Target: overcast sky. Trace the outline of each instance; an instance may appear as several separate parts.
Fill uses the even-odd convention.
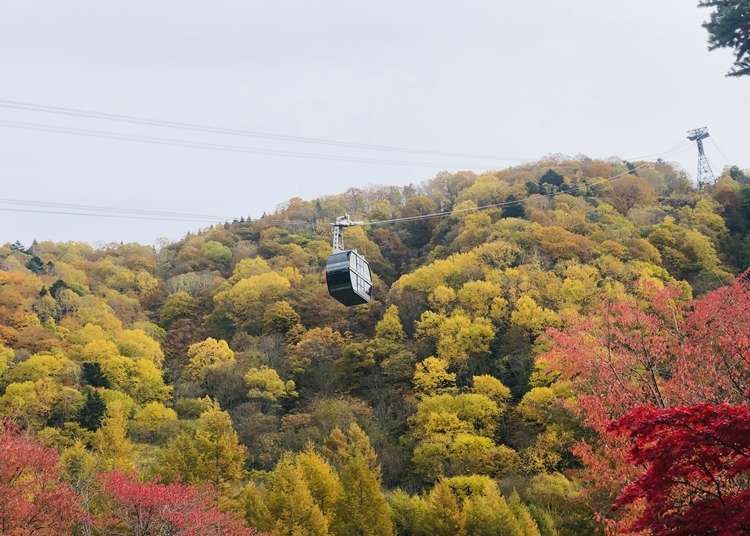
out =
[[[727,79],[732,56],[726,51],[707,52],[705,30],[699,25],[708,13],[695,7],[696,0],[538,0],[534,2],[486,1],[242,1],[132,0],[124,2],[38,0],[0,3],[0,98],[153,118],[299,136],[517,158],[536,158],[551,153],[633,157],[665,151],[681,141],[687,128],[708,125],[721,151],[735,163],[749,168],[750,79]],[[420,182],[441,170],[502,168],[514,162],[359,150],[139,126],[0,108],[0,121],[17,121],[295,153],[326,155],[325,160],[208,150],[14,129],[0,124],[0,198],[209,214],[222,217],[257,216],[293,196],[309,198],[358,186]],[[178,238],[199,223],[129,220],[0,211],[0,242],[33,239],[154,242],[157,237]],[[687,146],[665,156],[694,173],[696,149]],[[717,172],[726,162],[712,143],[706,148]],[[375,160],[366,162],[342,161],[343,157]],[[20,208],[0,201],[0,208]]]

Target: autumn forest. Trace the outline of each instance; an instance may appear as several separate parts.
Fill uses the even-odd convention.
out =
[[[96,247],[76,242],[10,243],[0,247],[0,531],[10,536],[53,535],[523,536],[742,534],[750,530],[750,290],[750,172],[728,166],[714,184],[697,190],[683,171],[669,163],[554,157],[486,174],[444,172],[419,185],[357,189],[312,200],[294,198],[261,219],[244,218],[202,229],[158,248],[125,242]],[[344,308],[327,294],[324,271],[331,249],[330,222],[345,213],[374,225],[346,228],[345,242],[371,262],[375,296],[370,304]],[[445,217],[417,218],[445,210]]]

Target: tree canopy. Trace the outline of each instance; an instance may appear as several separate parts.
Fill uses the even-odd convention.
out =
[[[750,382],[750,295],[747,272],[750,256],[750,173],[730,166],[714,184],[695,190],[683,172],[667,163],[552,157],[499,171],[443,173],[420,185],[358,189],[309,201],[294,198],[267,217],[211,226],[158,249],[129,243],[96,247],[74,242],[0,245],[0,495],[0,531],[4,534],[159,534],[386,535],[450,535],[579,536],[649,531],[654,534],[716,533],[723,519],[732,534],[747,531],[747,413]],[[330,249],[327,223],[344,212],[363,220],[391,219],[446,212],[443,216],[345,230],[347,242],[370,260],[374,278],[373,301],[347,309],[328,296],[323,269]]]

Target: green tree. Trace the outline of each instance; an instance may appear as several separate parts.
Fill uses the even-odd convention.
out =
[[[84,362],[82,365],[82,370],[83,378],[88,385],[95,388],[98,387],[110,388],[111,384],[102,370],[100,362]]]
[[[564,183],[564,177],[554,170],[549,169],[539,178],[539,183],[541,186],[548,185],[552,187],[555,191],[561,187]]]
[[[106,404],[100,394],[95,389],[90,389],[86,391],[86,396],[83,404],[79,410],[76,419],[79,424],[90,431],[95,431],[99,429],[104,418],[106,410]]]
[[[196,314],[200,303],[192,296],[187,292],[182,290],[169,295],[164,302],[160,310],[160,321],[164,326],[168,326],[175,320],[179,318],[188,318]]]
[[[750,74],[750,0],[701,0],[698,6],[703,7],[714,8],[708,21],[703,24],[709,34],[709,49],[724,48],[734,49],[735,61],[727,76],[741,76]]]
[[[207,241],[203,246],[203,250],[202,252],[205,257],[212,262],[218,264],[227,264],[232,258],[232,251],[227,247],[219,242],[211,240],[213,241]]]

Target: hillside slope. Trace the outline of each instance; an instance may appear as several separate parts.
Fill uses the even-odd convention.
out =
[[[230,222],[197,232],[160,249],[126,243],[97,249],[81,243],[8,244],[0,248],[0,414],[32,432],[41,443],[62,453],[64,477],[82,479],[71,463],[84,457],[93,468],[87,478],[112,469],[191,484],[209,483],[219,491],[222,505],[255,527],[278,534],[496,534],[468,526],[506,527],[510,534],[595,534],[594,502],[580,498],[588,483],[575,477],[582,463],[572,446],[594,433],[574,410],[552,402],[576,399],[570,383],[554,381],[554,370],[534,366],[538,355],[550,348],[547,328],[564,329],[611,302],[649,302],[658,288],[677,288],[683,302],[729,283],[750,264],[750,178],[734,167],[704,192],[695,191],[684,174],[667,163],[551,159],[490,174],[444,173],[419,186],[358,189],[311,201],[292,199],[274,214],[257,220]],[[345,240],[369,260],[376,279],[375,298],[368,306],[345,308],[326,295],[323,268],[330,250],[329,223],[343,213],[377,224],[346,229]],[[378,221],[451,211],[447,216],[383,224]]]

